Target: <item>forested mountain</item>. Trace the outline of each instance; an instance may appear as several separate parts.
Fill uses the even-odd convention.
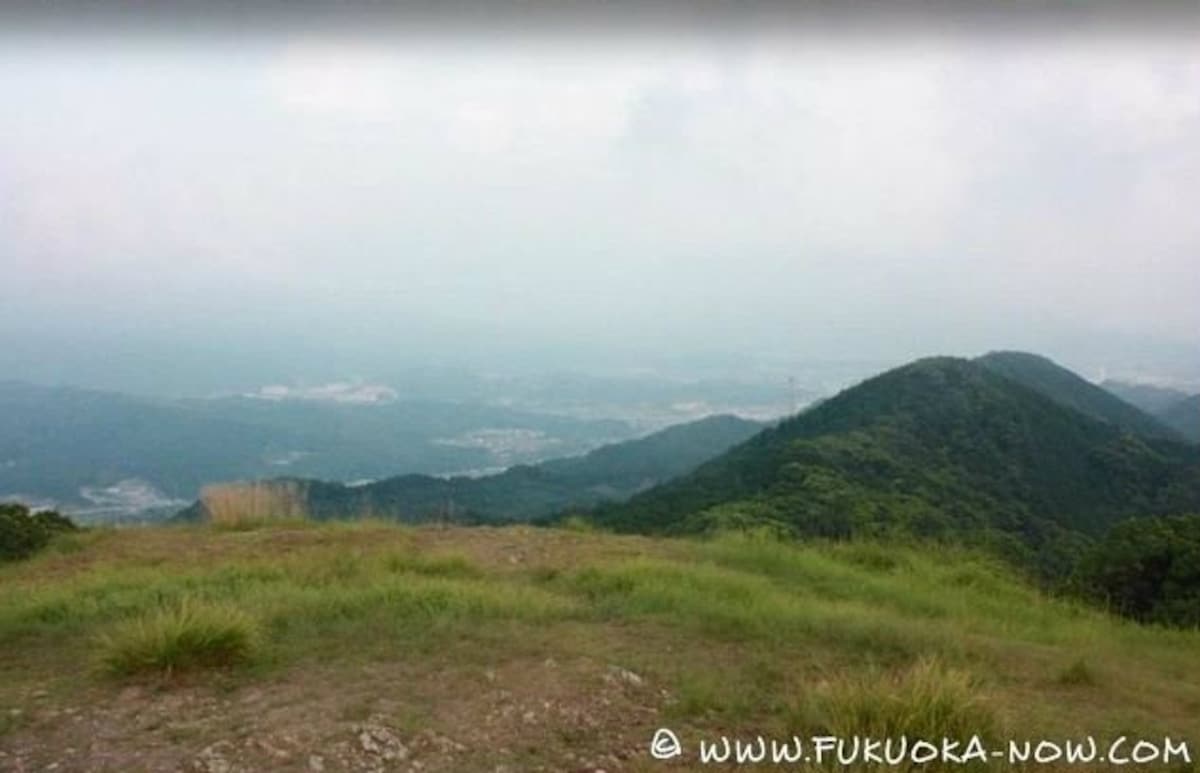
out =
[[[1142,383],[1133,383],[1117,380],[1107,379],[1100,383],[1101,387],[1146,413],[1160,418],[1165,411],[1177,403],[1189,397],[1188,393],[1178,389]]]
[[[1182,443],[1132,432],[1076,411],[999,372],[994,356],[990,364],[953,358],[924,359],[872,378],[797,416],[763,432],[688,475],[632,498],[628,503],[598,508],[593,515],[598,524],[626,531],[670,533],[698,532],[723,525],[758,524],[802,535],[849,536],[910,535],[953,538],[992,546],[1038,564],[1047,572],[1061,571],[1085,542],[1119,520],[1136,515],[1183,512],[1200,508],[1200,450]]]
[[[1175,403],[1161,413],[1160,417],[1162,421],[1187,439],[1195,443],[1200,443],[1200,393],[1184,399]]]
[[[501,467],[578,453],[632,435],[633,428],[621,421],[580,419],[536,413],[483,404],[397,400],[378,405],[235,397],[206,400],[157,400],[98,391],[0,381],[0,497],[17,495],[64,506],[69,510],[91,507],[97,499],[115,500],[129,492],[162,500],[194,500],[202,486],[216,481],[288,475],[346,480],[383,477],[401,471],[440,473]],[[133,478],[147,485],[122,488],[118,485]]]
[[[551,460],[537,465],[520,465],[490,476],[442,478],[412,474],[388,478],[367,485],[353,486],[310,480],[291,479],[218,487],[180,516],[186,520],[206,519],[219,507],[247,508],[267,501],[274,510],[286,509],[318,519],[352,518],[367,515],[413,521],[444,518],[454,520],[531,520],[571,506],[588,506],[602,501],[622,500],[642,490],[685,473],[761,430],[762,424],[730,416],[713,416],[691,423],[674,426],[642,438],[602,447],[581,456]]]
[[[1143,435],[1180,439],[1176,433],[1149,414],[1126,402],[1109,391],[1094,384],[1047,358],[1030,353],[1010,351],[991,352],[978,358],[977,362],[996,372],[1033,389],[1063,405],[1091,417]]]

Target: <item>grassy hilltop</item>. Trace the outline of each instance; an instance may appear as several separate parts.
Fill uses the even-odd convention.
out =
[[[1200,745],[1200,632],[1144,627],[1042,593],[993,561],[969,552],[870,543],[786,543],[754,536],[672,539],[547,529],[407,527],[380,523],[283,523],[241,530],[194,527],[90,532],[61,536],[39,557],[0,567],[0,767],[5,770],[261,770],[662,770],[646,751],[655,728],[673,727],[688,748],[714,735],[984,734],[992,739],[1095,736],[1172,737]]]

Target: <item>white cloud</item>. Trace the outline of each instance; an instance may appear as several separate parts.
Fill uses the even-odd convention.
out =
[[[1200,308],[1195,302],[1200,221],[1191,211],[1200,194],[1200,55],[1164,42],[1078,46],[949,44],[921,50],[889,41],[820,45],[806,40],[660,47],[647,43],[423,46],[306,39],[233,57],[208,51],[168,50],[146,60],[31,53],[0,79],[0,97],[16,105],[0,129],[1,259],[26,297],[79,291],[117,297],[133,288],[161,298],[156,314],[236,308],[345,317],[374,325],[406,315],[536,328],[550,318],[561,330],[639,333],[649,322],[740,343],[782,320],[795,328],[855,317],[865,331],[891,332],[897,319],[940,320],[939,303],[992,323],[1008,314],[1051,315],[1074,324],[1099,318],[1124,330],[1195,340]]]

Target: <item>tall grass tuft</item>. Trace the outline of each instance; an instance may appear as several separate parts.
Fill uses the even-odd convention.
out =
[[[303,485],[298,481],[260,481],[256,482],[219,484],[207,486],[202,490],[200,498],[210,522],[216,525],[229,528],[247,527],[274,521],[307,519],[308,515]]]
[[[936,658],[925,658],[900,671],[883,672],[873,669],[842,675],[819,685],[808,697],[805,720],[838,738],[866,737],[877,739],[922,739],[939,744],[943,738],[958,740],[964,744],[973,736],[995,740],[998,729],[995,715],[980,696],[979,684],[966,672],[948,667]]]
[[[1073,687],[1096,685],[1097,681],[1095,674],[1092,669],[1084,659],[1078,658],[1060,672],[1056,680],[1060,685]]]
[[[200,669],[232,667],[250,662],[258,652],[260,638],[257,623],[247,614],[232,606],[186,601],[176,606],[161,608],[120,624],[99,638],[102,664],[109,673],[120,676],[155,675],[169,676],[175,673]]]

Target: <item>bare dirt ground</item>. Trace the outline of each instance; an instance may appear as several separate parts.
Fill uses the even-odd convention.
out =
[[[206,773],[254,771],[605,771],[637,769],[649,761],[646,749],[666,696],[638,674],[616,665],[581,659],[565,662],[550,658],[538,661],[509,661],[485,669],[432,671],[427,664],[386,663],[364,666],[355,673],[293,673],[284,678],[225,691],[204,686],[129,686],[112,695],[84,690],[71,705],[50,705],[44,695],[28,695],[29,712],[21,727],[0,740],[0,769],[16,771],[191,771]]]
[[[6,695],[8,731],[0,734],[0,771],[71,771],[237,773],[260,771],[613,771],[663,767],[649,759],[648,744],[672,696],[648,679],[609,656],[623,647],[643,648],[643,633],[605,628],[606,643],[597,645],[595,626],[572,633],[557,630],[545,639],[481,652],[473,642],[452,651],[399,654],[396,659],[356,658],[292,666],[260,676],[214,679],[210,676],[127,684],[83,676],[71,686],[32,679]],[[598,543],[569,534],[519,530],[444,530],[433,528],[403,532],[395,537],[423,553],[449,548],[492,571],[528,571],[530,567],[569,568],[585,550],[590,558],[639,554],[641,543],[635,538]],[[151,531],[105,546],[104,561],[130,560],[167,552],[178,565],[202,565],[218,558],[216,542],[200,539],[181,548],[178,536]],[[255,553],[266,539],[272,551],[305,550],[329,538],[324,532],[302,530],[226,535],[219,543],[220,556]],[[63,557],[38,570],[46,577],[65,577],[88,568],[96,554],[85,551]],[[339,547],[368,547],[378,534],[339,533]],[[576,636],[588,654],[580,654],[569,640]]]

